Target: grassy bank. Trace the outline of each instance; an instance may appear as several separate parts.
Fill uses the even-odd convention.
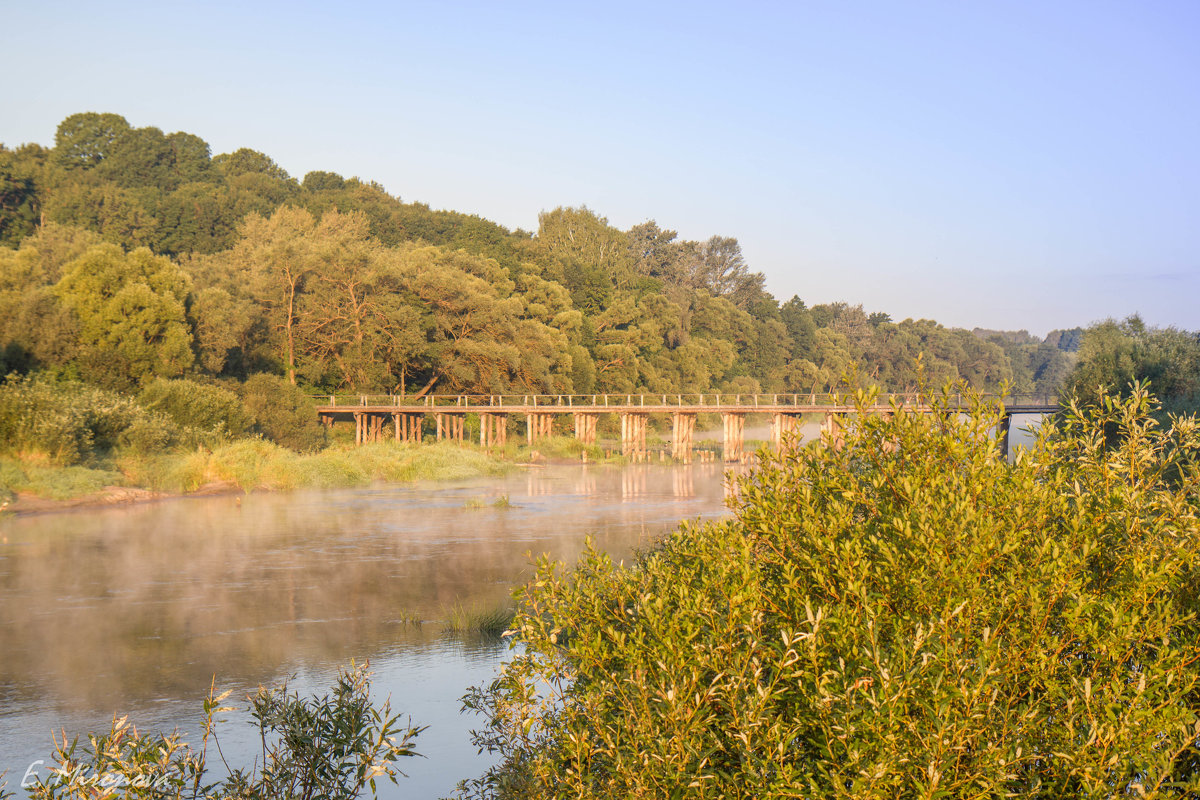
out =
[[[302,454],[263,440],[241,440],[209,449],[153,454],[122,453],[89,466],[54,466],[11,457],[0,459],[0,502],[14,500],[20,492],[52,500],[67,500],[95,494],[111,486],[130,487],[171,494],[186,494],[217,483],[245,490],[283,490],[361,486],[377,482],[408,482],[424,480],[454,480],[503,474],[515,468],[513,464],[469,447],[442,443],[421,445],[381,443],[354,448],[332,448],[316,453]]]

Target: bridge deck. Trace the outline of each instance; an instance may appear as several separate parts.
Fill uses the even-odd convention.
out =
[[[376,396],[342,397],[324,395],[315,397],[318,413],[327,416],[339,414],[453,414],[480,413],[507,414],[602,413],[635,414],[666,413],[803,414],[852,413],[858,410],[854,405],[818,396],[790,395],[781,403],[779,395],[735,396],[731,399],[711,395],[706,403],[702,395],[689,398],[657,395],[651,396],[547,396],[536,398],[485,396],[438,396],[414,403],[407,398],[388,398]],[[1008,398],[999,400],[1006,414],[1049,414],[1059,410],[1058,404],[1039,398]],[[929,404],[919,405],[897,397],[896,405],[921,413],[933,411]],[[873,412],[885,412],[893,409],[890,397],[867,408]]]

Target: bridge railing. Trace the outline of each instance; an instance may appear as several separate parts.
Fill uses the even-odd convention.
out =
[[[534,407],[558,410],[574,408],[618,408],[641,407],[665,410],[683,407],[720,409],[727,408],[775,410],[781,408],[803,409],[847,405],[847,396],[830,393],[763,393],[751,394],[720,392],[705,393],[579,394],[434,394],[416,398],[399,395],[357,394],[310,395],[319,406],[350,410],[356,407],[385,407],[483,411]],[[987,399],[1000,400],[1007,406],[1053,406],[1058,401],[1050,396],[1021,395],[1003,397],[991,396]],[[887,408],[893,405],[917,405],[920,397],[914,393],[880,394],[873,405],[877,408]],[[961,405],[961,397],[954,397],[954,404]]]

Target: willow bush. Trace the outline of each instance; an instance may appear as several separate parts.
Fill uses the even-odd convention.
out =
[[[352,663],[339,671],[330,694],[302,698],[284,683],[270,688],[262,687],[248,699],[251,720],[261,736],[261,750],[251,765],[230,767],[219,744],[220,715],[236,709],[222,705],[230,694],[210,692],[204,703],[202,742],[194,748],[177,734],[142,733],[125,717],[114,719],[110,731],[90,734],[82,746],[78,740],[58,742],[51,766],[20,779],[24,794],[33,800],[353,800],[367,794],[375,798],[380,781],[398,782],[398,759],[416,756],[415,739],[425,728],[402,723],[387,699],[380,703],[372,701],[368,668]],[[18,795],[0,782],[0,800],[13,800]]]
[[[498,766],[461,788],[465,795],[491,797],[681,797],[910,798],[1193,796],[1200,790],[1198,570],[1200,523],[1197,519],[1200,431],[1191,417],[1160,425],[1144,387],[1124,399],[1108,397],[1096,408],[1069,407],[1009,464],[993,438],[1000,410],[979,400],[960,416],[945,396],[931,398],[935,413],[857,414],[848,418],[840,442],[785,449],[739,483],[732,521],[683,527],[631,567],[591,550],[570,570],[543,560],[520,596],[524,609],[512,624],[522,649],[491,686],[474,689],[465,704],[488,715],[476,744],[498,755]],[[1121,431],[1115,445],[1104,436],[1109,425]]]
[[[168,417],[141,407],[134,400],[116,393],[74,381],[60,381],[48,375],[17,376],[13,374],[0,382],[0,452],[32,460],[63,466],[87,463],[115,449],[123,449],[140,453],[162,450],[175,444],[180,436],[179,428]]]

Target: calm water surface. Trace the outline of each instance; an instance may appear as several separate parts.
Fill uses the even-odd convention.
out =
[[[425,758],[405,760],[399,785],[382,790],[380,796],[426,798],[450,795],[458,780],[479,774],[489,762],[469,744],[468,731],[483,721],[459,714],[459,699],[471,685],[488,681],[510,653],[504,644],[445,634],[439,622],[452,604],[484,607],[507,603],[512,588],[530,574],[529,552],[573,561],[590,535],[598,548],[622,559],[651,544],[683,519],[724,516],[723,473],[718,465],[671,467],[559,467],[464,483],[176,500],[147,506],[0,520],[0,771],[8,769],[11,787],[37,758],[48,759],[51,730],[65,729],[69,735],[107,728],[114,714],[126,715],[143,730],[181,730],[194,743],[203,698],[212,679],[237,697],[290,676],[301,693],[329,688],[340,664],[370,659],[376,692],[426,730],[416,743]],[[220,737],[230,763],[249,765],[257,744],[244,716],[233,715]],[[489,505],[507,496],[509,509]]]

